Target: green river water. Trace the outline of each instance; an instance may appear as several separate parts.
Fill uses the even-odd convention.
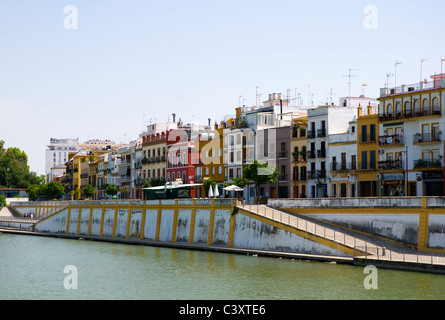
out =
[[[398,299],[434,300],[445,298],[445,275],[378,269],[375,278],[376,289],[366,289],[364,284],[367,274],[362,267],[344,265],[220,253],[76,240],[7,234],[0,233],[0,300],[23,300],[34,299],[41,300],[60,299],[64,300],[83,299],[131,300],[135,299],[152,300],[332,300],[385,300]]]

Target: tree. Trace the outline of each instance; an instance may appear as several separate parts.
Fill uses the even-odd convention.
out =
[[[214,178],[209,178],[207,179],[203,182],[203,186],[206,193],[209,191],[210,185],[213,189],[217,184]]]
[[[5,205],[6,205],[6,198],[2,195],[0,195],[0,206]]]
[[[106,186],[105,191],[106,194],[111,196],[115,196],[118,192],[119,191],[119,187],[118,186],[113,184],[110,184]]]
[[[234,177],[236,178],[232,178],[233,182],[233,184],[239,187],[244,188],[248,183],[248,179],[247,179],[244,177]]]
[[[129,190],[128,186],[125,185],[120,189],[123,194],[125,197],[126,198],[128,198]]]
[[[42,195],[47,197],[50,199],[60,199],[65,193],[65,188],[57,181],[53,181],[39,187],[39,195]]]
[[[31,201],[35,201],[38,198],[40,189],[40,185],[32,184],[34,185],[30,185],[26,190],[29,196],[29,200]]]
[[[277,167],[274,165],[270,165],[267,163],[259,163],[256,159],[253,163],[244,168],[244,177],[249,180],[255,183],[257,200],[259,200],[259,187],[263,184],[276,183],[279,173]]]
[[[96,193],[96,188],[95,188],[90,184],[89,184],[83,188],[82,189],[82,195],[88,198],[93,197]]]
[[[44,180],[35,173],[29,171],[28,161],[28,157],[24,151],[22,151],[18,148],[13,147],[6,149],[4,147],[4,141],[0,140],[0,186],[15,188],[26,188],[33,184],[41,184]]]

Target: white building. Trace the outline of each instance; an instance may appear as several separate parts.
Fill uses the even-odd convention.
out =
[[[351,121],[356,120],[357,111],[357,107],[344,107],[328,105],[308,110],[308,122],[307,135],[308,141],[307,150],[308,154],[307,158],[308,188],[308,197],[317,198],[328,197],[330,193],[327,172],[329,170],[327,162],[329,158],[328,151],[328,141],[327,136],[335,134],[342,134],[348,131]]]
[[[432,81],[424,81],[410,85],[405,85],[395,88],[382,88],[380,97],[379,124],[380,135],[379,140],[379,177],[382,195],[386,196],[402,194],[412,196],[444,196],[444,190],[444,142],[443,133],[445,129],[444,111],[443,107],[445,99],[445,74],[431,76]]]
[[[62,139],[50,138],[50,144],[47,146],[45,154],[45,168],[46,182],[52,181],[52,168],[60,168],[60,165],[64,165],[68,160],[68,154],[71,152],[75,152],[79,151],[79,143],[78,139]],[[61,170],[56,170],[59,175]]]
[[[329,197],[356,197],[357,157],[357,121],[350,121],[347,132],[343,133],[328,135],[328,152],[327,156],[329,171],[327,179],[329,183]]]

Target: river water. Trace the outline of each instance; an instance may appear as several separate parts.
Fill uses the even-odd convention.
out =
[[[89,241],[6,234],[0,233],[0,300],[19,299],[88,299],[94,299],[205,300],[331,300],[417,299],[445,299],[445,275],[379,269],[373,273],[374,288],[365,288],[366,277],[371,274],[364,273],[364,268],[354,266],[241,255]]]

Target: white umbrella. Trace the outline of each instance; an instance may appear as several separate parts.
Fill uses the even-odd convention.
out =
[[[215,187],[214,196],[215,198],[219,196],[219,192],[218,187],[216,184]]]
[[[209,188],[209,192],[208,196],[209,198],[213,197],[213,192],[211,184]]]

